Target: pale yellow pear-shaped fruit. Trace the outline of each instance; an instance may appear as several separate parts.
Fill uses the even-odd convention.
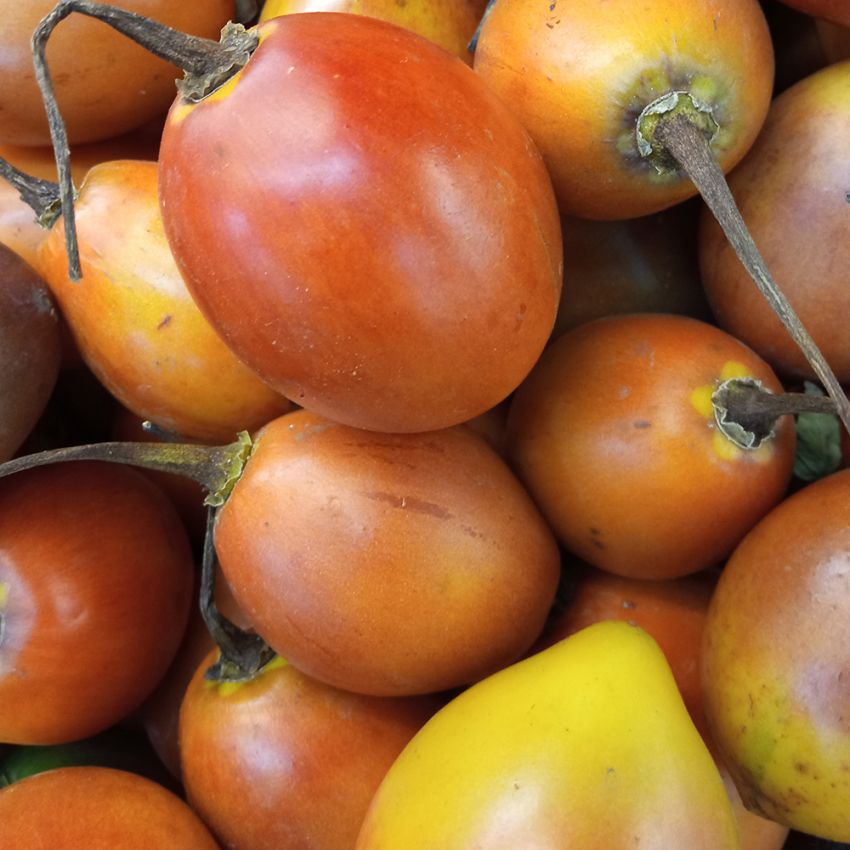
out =
[[[640,628],[621,621],[607,621],[587,627],[547,649],[482,680],[451,701],[420,730],[394,763],[374,798],[357,842],[357,850],[628,850],[730,850],[741,847],[734,815],[719,772],[686,710],[664,656],[653,639]]]

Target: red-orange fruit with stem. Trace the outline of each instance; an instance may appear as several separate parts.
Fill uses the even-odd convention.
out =
[[[655,314],[600,318],[564,334],[552,343],[513,398],[508,420],[508,457],[564,546],[589,563],[619,575],[656,579],[682,576],[721,562],[754,524],[783,496],[791,476],[795,445],[793,422],[787,416],[780,419],[769,436],[719,427],[715,393],[719,388],[759,382],[773,394],[783,390],[771,368],[745,345],[713,325],[685,317]]]
[[[752,150],[729,177],[730,188],[769,267],[841,383],[850,382],[850,341],[846,320],[850,312],[850,289],[847,285],[850,262],[850,166],[845,140],[850,136],[850,62],[842,62],[816,72],[782,93],[772,104],[766,123]],[[712,216],[704,212],[699,237],[699,254],[704,286],[718,323],[753,348],[784,377],[815,378],[813,369],[748,278]]]
[[[703,130],[724,172],[736,164],[749,148],[761,127],[771,98],[773,78],[773,53],[769,30],[757,0],[653,0],[637,5],[630,0],[549,0],[497,0],[483,21],[473,66],[516,113],[539,146],[551,174],[561,210],[567,214],[600,219],[630,218],[661,210],[697,193],[695,187],[670,158],[656,153],[650,139],[656,120],[677,111],[688,116]]]
[[[310,679],[277,655],[248,680],[235,682],[205,679],[205,673],[219,653],[213,650],[200,664],[185,694],[180,713],[179,739],[183,782],[189,803],[229,850],[351,850],[372,797],[390,766],[410,739],[443,703],[433,696],[385,698],[365,696],[343,691]]]
[[[61,24],[47,51],[48,62],[71,143],[76,144],[108,139],[138,127],[167,110],[175,95],[175,79],[181,75],[178,70],[97,21],[81,16],[73,16]],[[35,79],[30,41],[38,22],[57,5],[55,0],[3,0],[0,7],[3,25],[0,41],[0,115],[0,144],[36,146],[52,144],[44,108]],[[209,38],[217,38],[220,30],[234,15],[234,0],[116,0],[113,5],[154,18],[176,28]]]
[[[201,313],[184,284],[166,240],[157,195],[157,164],[149,161],[122,160],[95,164],[81,185],[76,204],[76,219],[84,278],[77,283],[68,277],[64,238],[64,220],[60,218],[39,248],[39,263],[87,365],[110,392],[141,419],[149,419],[166,430],[192,438],[213,441],[231,440],[239,430],[257,428],[291,407],[291,403],[267,386],[231,352]]]

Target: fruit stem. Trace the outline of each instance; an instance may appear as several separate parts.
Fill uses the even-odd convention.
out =
[[[712,395],[712,403],[717,424],[721,431],[739,447],[753,450],[772,437],[777,420],[782,416],[803,413],[819,413],[836,414],[836,405],[830,397],[801,393],[786,393],[774,394],[753,378],[735,378],[721,383]]]
[[[61,462],[91,460],[126,464],[147,469],[178,474],[198,482],[208,493],[203,503],[213,506],[221,506],[229,495],[251,453],[252,443],[248,433],[243,431],[233,443],[222,446],[209,446],[193,444],[129,442],[106,442],[49,450],[20,457],[0,464],[0,478],[32,468]]]
[[[38,223],[45,228],[50,228],[61,214],[61,196],[59,187],[57,183],[30,175],[18,169],[6,160],[0,156],[0,175],[17,191],[23,202],[27,204],[35,213]]]
[[[209,506],[208,511],[201,572],[200,607],[202,616],[208,630],[219,650],[219,657],[204,673],[205,680],[238,682],[251,679],[277,655],[260,636],[253,632],[245,631],[237,626],[220,612],[214,600],[216,564],[214,541],[215,508]]]
[[[831,368],[770,273],[738,209],[723,173],[714,155],[704,132],[684,115],[674,112],[660,118],[654,130],[654,138],[672,155],[696,186],[705,202],[719,223],[739,259],[774,312],[800,348],[830,397],[834,401],[835,410],[845,428],[850,434],[850,404]]]
[[[105,4],[83,0],[60,0],[50,13],[41,20],[32,35],[31,43],[36,80],[43,98],[56,160],[71,280],[78,281],[82,276],[76,235],[69,147],[67,133],[56,99],[55,91],[46,59],[47,42],[55,27],[73,12],[92,17],[109,25],[158,57],[185,71],[184,80],[176,82],[178,90],[184,98],[197,101],[216,89],[245,65],[258,43],[258,36],[237,23],[224,26],[220,42],[183,33],[138,14]]]

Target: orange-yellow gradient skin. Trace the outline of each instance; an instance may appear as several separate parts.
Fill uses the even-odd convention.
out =
[[[718,383],[731,378],[752,376],[776,393],[782,388],[769,366],[743,344],[712,325],[685,317],[657,314],[605,317],[570,331],[553,342],[514,397],[508,421],[508,452],[513,464],[563,544],[581,558],[602,569],[625,576],[660,579],[686,575],[722,561],[744,535],[783,495],[791,476],[795,446],[794,424],[785,418],[777,425],[775,438],[750,451],[738,448],[716,428],[710,398]]]
[[[720,129],[712,146],[722,168],[727,171],[745,154],[762,124],[772,95],[773,53],[768,28],[757,0],[649,0],[637,3],[632,0],[553,0],[498,0],[484,21],[473,66],[519,116],[537,143],[550,170],[562,211],[579,217],[607,219],[630,218],[663,209],[697,193],[690,180],[680,175],[661,176],[637,151],[634,123],[646,105],[672,90],[690,91],[711,109]]]
[[[701,658],[704,627],[716,576],[708,572],[667,580],[650,581],[620,577],[590,567],[582,577],[566,608],[549,625],[537,647],[542,649],[595,623],[610,619],[624,620],[645,630],[655,639],[665,656],[689,714],[716,761],[732,804],[741,837],[742,850],[781,850],[788,833],[788,828],[750,812],[744,806],[727,770],[718,759],[706,725],[702,704],[701,681]]]
[[[8,181],[0,179],[0,241],[12,249],[37,270],[39,261],[38,247],[49,231],[39,225],[34,212],[21,198],[17,191]],[[89,169],[97,163],[118,159],[156,160],[159,138],[155,124],[135,132],[103,142],[75,146],[71,152],[70,164],[74,183],[79,186]],[[55,157],[52,147],[27,147],[0,145],[0,156],[27,175],[56,182],[57,178]]]
[[[477,850],[549,850],[688,847],[697,850],[732,850],[740,847],[735,820],[717,768],[686,711],[662,652],[647,632],[618,620],[590,626],[561,642],[474,685],[436,714],[413,739],[396,761],[376,794],[356,846],[357,850],[453,850],[473,847]]]
[[[472,58],[467,46],[476,29],[478,20],[471,4],[466,0],[371,0],[265,0],[260,17],[260,23],[280,15],[304,12],[343,12],[363,15],[388,21],[416,32],[467,62],[471,63]]]
[[[183,800],[157,783],[132,773],[103,767],[77,766],[59,768],[31,776],[0,790],[0,821],[3,825],[0,840],[1,850],[108,850],[220,850],[218,845],[200,819]]]
[[[461,427],[423,434],[384,435],[343,426],[303,410],[275,419],[259,433],[245,470],[218,516],[215,532],[216,549],[236,600],[258,632],[280,654],[306,673],[341,688],[377,695],[402,695],[438,691],[472,682],[516,660],[537,639],[553,601],[561,562],[554,537],[518,480],[484,439]]]
[[[83,277],[79,283],[68,278],[63,224],[60,218],[39,250],[41,266],[87,364],[112,394],[140,417],[186,437],[215,441],[230,441],[239,430],[257,428],[292,405],[268,387],[235,357],[206,321],[187,290],[166,241],[157,198],[157,165],[152,162],[122,160],[95,165],[81,187],[75,209]]]
[[[74,12],[57,26],[48,41],[46,57],[71,145],[107,139],[126,132],[165,112],[176,96],[175,80],[181,72],[98,20]],[[3,27],[0,36],[0,116],[0,144],[35,146],[51,144],[43,103],[35,78],[30,41],[37,24],[57,5],[53,0],[1,0],[0,11]],[[186,33],[217,40],[221,29],[234,15],[234,0],[116,0],[113,5],[148,17]]]
[[[244,68],[215,94],[195,105],[175,104],[164,129],[160,157],[160,195],[166,232],[179,267],[197,303],[235,352],[271,385],[305,408],[352,426],[387,432],[416,432],[454,425],[481,414],[503,400],[528,373],[551,333],[562,286],[562,246],[557,208],[548,174],[532,141],[511,112],[465,63],[412,32],[366,16],[327,12],[279,16],[257,27],[261,42]]]
[[[307,677],[278,656],[249,681],[236,683],[208,681],[203,674],[219,655],[217,650],[206,655],[188,687],[180,711],[180,748],[183,780],[189,801],[225,846],[233,850],[351,850],[371,799],[385,774],[405,745],[443,703],[435,697],[384,698],[363,696],[333,688]]]
[[[784,92],[774,101],[763,130],[751,151],[729,178],[730,188],[765,261],[840,381],[850,383],[850,336],[847,332],[850,298],[847,269],[850,264],[850,161],[844,141],[850,137],[850,60],[818,71]],[[782,375],[815,379],[810,364],[750,281],[713,218],[703,214],[699,241],[700,261],[706,292],[720,325],[755,349]]]
[[[809,485],[772,510],[738,546],[721,575],[707,618],[703,664],[706,715],[713,735],[747,806],[795,829],[840,842],[850,842],[850,716],[847,711],[850,684],[850,471],[841,471]]]

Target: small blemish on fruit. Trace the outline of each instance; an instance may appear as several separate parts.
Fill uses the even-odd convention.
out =
[[[621,604],[623,608],[628,610],[632,610],[637,608],[637,603],[630,600],[623,600]]]
[[[171,322],[173,317],[170,313],[161,320],[157,326],[157,330],[160,330],[168,326]]]
[[[651,421],[643,419],[633,421],[633,427],[637,429],[646,429],[651,428],[652,424]]]

